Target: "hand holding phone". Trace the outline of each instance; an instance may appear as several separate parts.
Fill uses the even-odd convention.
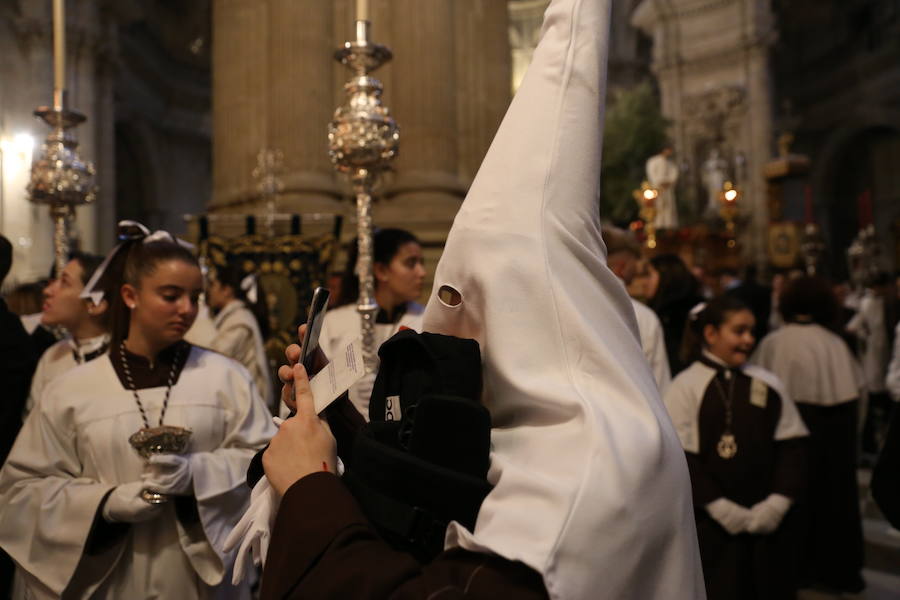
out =
[[[315,360],[319,346],[319,337],[328,303],[330,293],[328,289],[319,286],[314,292],[309,308],[306,324],[305,334],[301,342],[300,354],[297,362],[303,365],[309,378],[314,375]],[[292,380],[289,387],[289,397],[294,398],[294,388]],[[296,414],[296,410],[292,409],[288,417],[289,418]]]
[[[302,341],[299,361],[304,367],[309,375],[313,375],[314,360],[315,352],[319,346],[319,339],[330,293],[328,289],[319,286],[314,292],[310,305],[306,325],[306,334]]]

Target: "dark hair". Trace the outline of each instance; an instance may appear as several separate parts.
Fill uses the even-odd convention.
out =
[[[81,277],[83,285],[86,285],[97,269],[103,261],[105,257],[74,250],[69,256],[70,261],[74,260],[78,262],[82,269],[82,273]]]
[[[659,285],[653,297],[649,299],[648,305],[656,311],[674,302],[691,297],[700,297],[700,284],[696,277],[690,272],[682,259],[674,254],[661,254],[650,259],[651,266],[659,272]]]
[[[6,276],[10,271],[12,263],[12,246],[9,240],[4,236],[0,235],[0,284],[2,284]]]
[[[697,307],[689,313],[687,324],[684,330],[680,355],[685,364],[689,364],[700,357],[705,343],[704,332],[706,326],[711,325],[718,328],[727,320],[730,314],[742,311],[752,311],[746,304],[731,294],[726,294],[717,297],[710,301],[702,308]]]
[[[401,247],[410,242],[419,243],[418,238],[410,232],[402,229],[394,228],[386,228],[384,229],[376,229],[373,235],[373,262],[388,265],[396,255]],[[359,281],[356,272],[356,266],[358,255],[358,242],[354,241],[349,246],[346,266],[342,279],[339,298],[334,306],[339,306],[356,302],[359,294]]]
[[[257,302],[251,302],[247,297],[246,292],[241,286],[242,282],[249,274],[233,263],[229,263],[223,266],[216,266],[210,269],[210,280],[218,281],[223,286],[231,288],[235,298],[242,301],[253,314],[256,320],[263,339],[268,338],[270,331],[269,316],[266,298],[260,279],[256,275],[257,295]]]
[[[142,279],[153,274],[160,263],[177,260],[199,268],[198,260],[190,250],[173,241],[161,240],[145,243],[141,239],[124,242],[125,246],[115,256],[107,267],[99,283],[110,303],[110,333],[114,345],[127,338],[130,321],[130,311],[125,305],[121,293],[122,285],[126,283],[138,288]]]
[[[799,317],[809,317],[814,322],[824,327],[834,329],[839,318],[840,308],[834,292],[828,282],[823,278],[811,276],[803,276],[787,281],[779,299],[779,311],[786,322],[797,322]]]

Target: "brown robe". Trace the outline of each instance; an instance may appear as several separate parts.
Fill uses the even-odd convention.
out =
[[[541,576],[526,565],[490,555],[474,553],[458,548],[443,552],[430,563],[422,565],[411,556],[394,550],[378,536],[343,483],[333,474],[322,472],[304,477],[289,488],[283,498],[277,515],[263,575],[261,600],[288,599],[416,599],[447,600],[459,598],[514,598],[524,600],[548,598]]]

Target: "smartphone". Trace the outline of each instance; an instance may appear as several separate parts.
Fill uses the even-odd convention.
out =
[[[319,337],[330,294],[328,288],[318,287],[314,292],[310,304],[306,322],[307,327],[305,336],[302,342],[300,355],[298,363],[303,365],[309,377],[312,378],[313,374],[312,370],[316,350],[319,346]],[[291,410],[287,418],[294,417],[296,410]],[[293,381],[290,385],[290,392],[292,396],[294,392]]]
[[[330,293],[327,288],[319,287],[314,291],[310,305],[306,323],[307,327],[305,336],[301,346],[301,350],[300,357],[298,362],[303,365],[310,377],[313,375],[313,362],[316,350],[319,346],[319,338],[325,313],[327,309]]]

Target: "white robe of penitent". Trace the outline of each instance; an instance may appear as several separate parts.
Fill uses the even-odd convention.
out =
[[[248,373],[234,361],[216,353],[193,347],[172,391],[165,416],[165,424],[189,427],[193,432],[187,451],[192,470],[195,510],[182,511],[187,498],[168,502],[162,514],[146,522],[128,525],[107,525],[101,515],[103,498],[118,485],[140,480],[144,463],[127,441],[129,436],[144,425],[132,393],[121,384],[107,355],[80,366],[53,381],[28,419],[0,475],[0,545],[25,573],[28,598],[70,598],[177,598],[181,600],[210,597],[210,587],[219,583],[235,558],[222,552],[224,539],[245,510],[250,495],[244,477],[251,458],[274,435],[274,425]],[[138,390],[151,424],[157,424],[166,387]]]
[[[636,599],[699,600],[705,597],[686,458],[641,349],[634,311],[621,281],[608,269],[597,204],[602,142],[611,0],[551,0],[532,62],[450,230],[424,317],[423,331],[478,340],[483,363],[483,402],[491,416],[491,463],[487,478],[494,486],[481,505],[473,532],[453,521],[448,527],[445,546],[492,554],[523,563],[540,573],[552,600]]]
[[[217,332],[210,345],[212,349],[238,361],[249,371],[261,395],[267,406],[272,406],[274,394],[273,381],[270,372],[263,339],[255,316],[241,300],[232,300],[215,316],[214,323]]]

